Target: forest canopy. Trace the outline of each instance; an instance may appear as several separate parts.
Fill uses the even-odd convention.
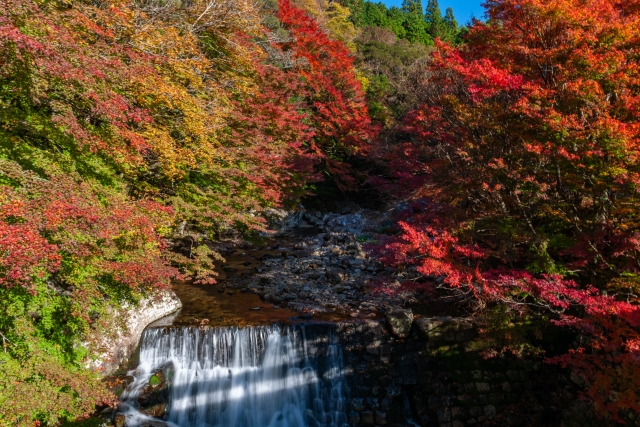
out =
[[[54,425],[82,420],[114,398],[87,364],[101,351],[99,338],[113,329],[116,310],[156,294],[182,278],[205,284],[215,283],[214,262],[220,258],[210,245],[231,229],[250,239],[268,228],[264,212],[271,208],[291,209],[324,187],[345,194],[372,191],[389,206],[406,206],[390,226],[380,230],[369,250],[391,269],[416,268],[424,291],[446,291],[483,324],[494,346],[485,350],[484,357],[526,356],[540,351],[524,335],[514,334],[510,327],[534,320],[585,336],[582,347],[545,359],[573,372],[585,385],[584,393],[602,418],[623,422],[625,412],[640,412],[640,310],[640,204],[640,75],[639,68],[640,0],[486,0],[487,19],[460,26],[451,8],[441,11],[437,1],[404,0],[401,8],[363,0],[167,0],[0,0],[0,399],[0,425]]]

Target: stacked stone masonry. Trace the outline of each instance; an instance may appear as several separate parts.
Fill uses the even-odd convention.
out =
[[[413,320],[407,336],[401,339],[393,319],[389,322],[369,320],[358,323],[340,323],[336,331],[342,342],[350,400],[348,421],[351,426],[400,426],[445,427],[485,426],[574,426],[565,419],[572,416],[568,408],[576,399],[575,386],[568,381],[560,369],[533,359],[510,359],[484,360],[478,352],[479,344],[475,326],[468,319],[438,318]],[[405,315],[396,311],[393,316]]]

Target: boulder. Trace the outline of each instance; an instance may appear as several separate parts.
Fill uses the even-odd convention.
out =
[[[302,211],[289,211],[271,208],[267,208],[262,213],[272,229],[282,232],[286,232],[291,230],[298,226],[303,216],[304,212]]]
[[[171,380],[173,376],[173,365],[170,364],[158,370],[151,376],[147,384],[140,393],[137,400],[141,408],[141,411],[155,417],[161,418],[166,412],[166,405],[169,401],[170,394]]]
[[[168,414],[168,403],[159,403],[140,410],[145,414],[157,418],[161,419],[165,419]]]
[[[413,314],[411,309],[390,309],[386,315],[386,319],[390,327],[393,334],[400,338],[406,338],[409,334],[413,320]]]
[[[302,250],[297,250],[293,252],[293,256],[300,259],[305,258],[307,258],[313,256],[315,250],[311,249],[300,249]]]
[[[361,234],[365,226],[365,220],[360,213],[351,214],[335,216],[327,221],[325,225],[325,231],[329,232],[348,233],[356,235]]]
[[[169,425],[168,424],[161,421],[151,420],[146,420],[139,424],[139,427],[169,427]]]
[[[471,338],[475,331],[475,325],[472,320],[465,318],[456,318],[448,317],[419,318],[415,323],[420,337],[427,340],[436,341],[444,341],[457,342],[464,341]]]
[[[124,414],[122,413],[117,413],[114,418],[114,422],[113,423],[114,427],[123,427],[125,426],[126,418]]]
[[[334,283],[339,283],[347,279],[347,275],[345,271],[341,269],[327,269],[326,275],[329,280]]]

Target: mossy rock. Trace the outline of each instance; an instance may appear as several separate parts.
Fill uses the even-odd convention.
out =
[[[149,381],[149,385],[154,386],[158,386],[163,383],[162,382],[158,376],[159,375],[153,374],[155,375],[152,375]]]

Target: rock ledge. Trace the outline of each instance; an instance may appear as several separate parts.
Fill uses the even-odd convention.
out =
[[[126,328],[119,328],[115,338],[102,337],[100,340],[106,351],[98,356],[96,360],[89,363],[88,367],[106,376],[113,374],[120,366],[124,362],[132,356],[137,346],[143,331],[151,323],[175,312],[182,307],[182,303],[173,291],[166,291],[160,294],[142,300],[137,307],[123,306],[120,316],[125,317]]]

